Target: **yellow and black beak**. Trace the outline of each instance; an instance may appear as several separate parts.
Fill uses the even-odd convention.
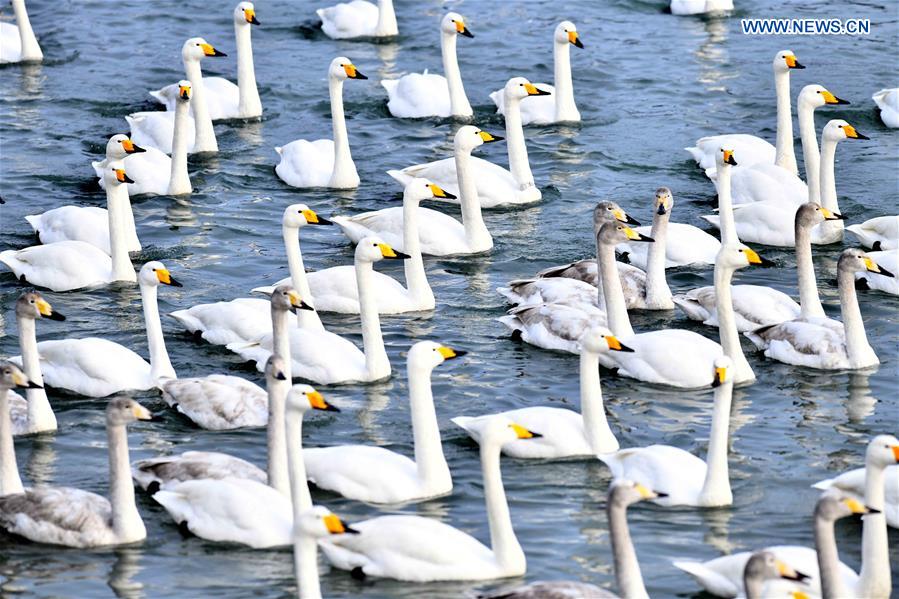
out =
[[[854,139],[869,140],[869,137],[860,133],[851,125],[848,124],[842,127],[847,138]]]
[[[480,136],[484,143],[491,143],[504,140],[504,137],[497,136],[485,131],[479,131],[478,134]]]
[[[623,344],[613,335],[609,335],[605,337],[607,342],[609,349],[613,351],[628,352],[634,352],[633,349]]]
[[[297,309],[305,310],[314,311],[314,308],[302,300],[298,292],[294,290],[287,293],[291,304],[290,311],[295,314]]]
[[[871,258],[866,256],[864,260],[867,271],[887,277],[893,278],[895,275],[878,264]]]
[[[513,423],[509,425],[516,434],[519,439],[526,439],[539,438],[543,436],[538,433],[532,431],[518,424]]]
[[[618,221],[629,225],[639,226],[641,223],[620,209],[613,210],[613,214]]]
[[[527,84],[523,84],[527,92],[528,96],[540,96],[551,95],[551,92],[538,88],[534,85],[530,83],[525,83]]]
[[[656,214],[660,215],[664,215],[668,213],[667,207],[666,207],[664,202],[659,202],[658,207],[656,211]]]
[[[470,38],[474,38],[473,34],[470,32],[463,21],[455,21],[456,30],[458,34]]]
[[[163,284],[175,287],[184,287],[181,283],[171,277],[170,272],[166,269],[156,269],[156,274],[159,282]]]
[[[448,360],[460,357],[465,355],[469,352],[462,350],[455,350],[451,348],[444,346],[440,346],[437,350],[444,359],[444,360]]]
[[[330,534],[357,534],[360,532],[356,529],[354,529],[345,522],[332,513],[323,517],[324,524]]]
[[[787,564],[779,560],[776,561],[776,566],[779,576],[784,579],[802,582],[810,578],[810,576],[796,570]]]
[[[577,31],[568,31],[568,39],[571,44],[578,48],[583,49],[584,46],[580,39]]]
[[[837,97],[833,94],[827,90],[823,90],[819,92],[824,100],[825,104],[832,105],[849,105],[850,102]]]
[[[305,394],[306,395],[310,405],[313,409],[323,411],[340,412],[339,408],[328,403],[319,391],[312,391]]]
[[[360,72],[359,72],[355,65],[351,64],[344,64],[343,67],[345,71],[348,78],[353,79],[365,80],[369,78]]]
[[[727,373],[727,368],[723,367],[715,367],[715,373],[714,378],[711,386],[714,388],[722,385],[726,381]]]
[[[435,184],[429,184],[430,189],[435,198],[450,199],[456,199],[457,197],[451,193],[447,192]]]
[[[789,55],[785,57],[785,62],[789,69],[806,69],[803,65],[799,63],[795,55]]]
[[[115,169],[116,179],[121,183],[134,183],[135,181],[130,178],[126,173],[124,169]]]
[[[65,317],[61,314],[54,311],[49,303],[45,300],[41,298],[36,301],[36,306],[42,318],[58,321],[65,321]]]
[[[628,239],[632,241],[654,242],[655,240],[651,237],[642,234],[637,232],[629,227],[623,227],[624,230]]]
[[[825,220],[831,221],[836,220],[843,220],[846,218],[841,214],[835,213],[822,206],[819,209],[822,215],[824,216]]]
[[[882,513],[879,509],[871,508],[852,498],[846,498],[842,502],[850,509],[851,513],[861,515]]]
[[[378,246],[381,252],[383,258],[388,259],[408,259],[412,256],[401,252],[398,252],[386,243],[379,243]]]
[[[152,413],[148,409],[143,406],[139,404],[135,403],[132,409],[133,416],[137,419],[146,421],[153,420]]]
[[[310,209],[307,209],[302,212],[307,224],[312,225],[333,225],[333,222],[325,218],[318,215],[317,213]]]
[[[191,90],[189,86],[179,86],[179,90],[178,94],[180,99],[186,101],[190,99],[190,94]]]
[[[224,57],[228,55],[214,48],[211,44],[205,43],[200,46],[203,51],[205,56],[214,57]]]
[[[27,389],[42,389],[43,387],[32,381],[28,378],[25,374],[18,370],[14,370],[12,378],[13,378],[13,382],[16,386],[16,388]]]
[[[734,157],[734,154],[732,150],[724,150],[723,153],[724,154],[723,159],[724,163],[733,166],[737,166],[737,163]]]
[[[139,153],[146,152],[145,149],[133,143],[133,141],[129,139],[125,139],[120,143],[127,154]]]
[[[253,25],[260,25],[260,22],[257,20],[254,9],[245,9],[244,12],[245,18],[247,22]]]
[[[642,499],[646,500],[649,499],[666,498],[670,494],[662,492],[653,490],[640,483],[636,483],[635,488],[640,495]]]
[[[776,264],[772,261],[762,257],[756,252],[749,248],[742,248],[740,251],[746,255],[749,265],[759,265],[765,267],[770,267]]]

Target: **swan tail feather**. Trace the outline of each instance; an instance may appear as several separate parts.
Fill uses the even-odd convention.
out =
[[[283,147],[279,146],[276,146],[274,149],[275,151],[279,156],[283,154],[282,153]]]
[[[401,185],[406,186],[414,178],[402,170],[392,169],[387,171],[386,171],[388,175],[401,184]]]
[[[251,293],[256,293],[271,296],[274,292],[275,286],[262,286],[251,289]]]
[[[697,321],[703,321],[707,319],[708,315],[705,309],[696,301],[683,294],[679,294],[672,297],[673,303],[682,310],[689,319]]]
[[[810,487],[821,490],[827,490],[833,487],[835,479],[825,479],[812,484]]]
[[[24,218],[30,225],[35,232],[38,232],[41,222],[41,215],[26,215]]]
[[[740,591],[728,579],[699,562],[678,560],[671,563],[676,567],[691,575],[704,589],[720,597],[736,597]]]

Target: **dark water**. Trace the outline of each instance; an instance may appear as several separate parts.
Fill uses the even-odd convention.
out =
[[[527,133],[532,169],[545,198],[541,204],[485,215],[497,246],[486,256],[425,261],[439,304],[435,313],[382,319],[395,377],[384,384],[322,389],[344,412],[308,420],[306,442],[311,446],[351,442],[377,444],[412,453],[403,355],[414,340],[431,339],[471,351],[466,360],[438,368],[433,381],[444,444],[456,484],[452,496],[402,510],[438,517],[487,541],[477,451],[448,418],[535,404],[577,405],[577,358],[514,344],[496,319],[504,311],[495,287],[546,266],[591,254],[589,212],[597,200],[611,198],[648,223],[654,189],[667,184],[676,194],[675,220],[699,224],[713,190],[682,150],[700,135],[738,130],[774,138],[774,102],[770,62],[775,51],[790,47],[808,68],[793,75],[794,97],[803,84],[821,83],[853,105],[819,110],[818,124],[842,117],[873,139],[839,145],[837,170],[841,209],[853,222],[896,211],[898,134],[880,124],[869,95],[894,84],[897,5],[892,2],[744,2],[734,19],[708,20],[663,15],[661,2],[435,2],[395,0],[402,37],[390,44],[336,42],[301,30],[317,3],[260,1],[253,45],[266,118],[260,123],[216,125],[221,154],[190,162],[195,193],[187,199],[139,198],[134,209],[144,251],[134,262],[162,259],[185,288],[161,290],[161,311],[247,295],[249,288],[287,275],[278,221],[285,205],[304,201],[325,216],[397,205],[399,189],[384,171],[447,155],[455,128],[450,124],[390,119],[379,79],[440,64],[435,24],[448,7],[464,14],[476,39],[459,41],[460,62],[477,123],[492,132],[503,129],[486,95],[516,74],[551,81],[550,31],[562,17],[575,20],[587,49],[572,50],[576,95],[585,122],[579,126],[531,128]],[[207,73],[236,77],[230,2],[34,0],[28,4],[47,59],[43,65],[0,69],[0,189],[4,198],[0,247],[23,247],[36,241],[22,216],[67,203],[101,205],[89,162],[99,156],[109,135],[124,130],[124,115],[150,106],[146,92],[181,78],[179,48],[186,37],[202,35],[232,57],[203,63]],[[669,563],[676,558],[704,559],[774,543],[811,544],[812,482],[861,464],[866,442],[873,434],[897,431],[897,299],[868,292],[860,297],[870,340],[883,362],[874,373],[821,373],[749,358],[759,382],[736,393],[732,423],[731,472],[735,504],[726,510],[667,509],[641,504],[630,511],[631,530],[651,596],[696,596],[695,583]],[[8,589],[47,596],[286,596],[295,590],[289,551],[255,551],[181,538],[165,512],[141,494],[138,502],[150,536],[136,547],[87,551],[47,548],[0,536],[0,572]],[[538,463],[506,459],[502,466],[516,531],[528,557],[528,579],[574,579],[614,585],[604,505],[609,472],[594,462]],[[351,192],[293,190],[273,176],[274,147],[294,139],[331,136],[325,74],[328,61],[343,53],[372,79],[345,85],[350,138],[363,185]],[[53,392],[59,433],[17,440],[17,455],[26,483],[50,483],[107,492],[103,402]],[[705,455],[712,393],[671,391],[606,376],[603,386],[612,426],[623,447],[666,442]],[[45,295],[68,321],[39,323],[40,339],[101,335],[146,353],[137,288],[115,286],[88,292]],[[189,449],[223,449],[261,464],[265,434],[257,430],[217,433],[200,431],[165,408],[157,393],[136,395],[163,419],[134,426],[130,438],[133,458]],[[873,33],[862,37],[747,37],[738,32],[741,16],[869,17]],[[257,373],[224,350],[195,342],[166,319],[168,350],[181,377],[228,371],[259,381]],[[322,575],[324,596],[457,596],[474,585],[445,583],[424,586],[382,581],[360,583],[337,571]],[[307,267],[322,268],[351,262],[353,252],[337,229],[304,230],[303,249]],[[740,273],[740,281],[764,284],[795,294],[794,260],[790,252],[760,248],[782,268]],[[5,325],[0,354],[18,353],[12,306],[23,287],[4,270],[0,298]],[[839,315],[833,280],[839,246],[817,251],[820,287],[829,313]],[[842,560],[858,569],[861,525],[846,521],[837,526]],[[678,313],[634,314],[635,328],[694,327]],[[377,514],[372,508],[327,495],[318,499],[351,521]],[[673,291],[711,283],[711,269],[668,272]],[[325,315],[327,327],[358,339],[358,318]],[[484,147],[481,155],[505,163],[505,146]],[[894,563],[899,563],[899,537],[891,530]]]

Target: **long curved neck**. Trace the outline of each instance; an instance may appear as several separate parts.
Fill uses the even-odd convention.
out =
[[[835,156],[837,141],[824,139],[822,133],[820,172],[820,187],[821,205],[832,212],[839,213],[840,211],[835,183]],[[839,231],[838,240],[842,238],[842,231],[845,225],[841,219],[837,221],[828,221],[819,225],[819,229],[830,231]]]
[[[282,225],[282,233],[292,286],[299,292],[302,300],[314,308],[314,300],[308,280],[300,248],[299,228]],[[317,312],[313,310],[298,310],[296,316],[297,323],[300,328],[306,328],[318,330],[325,330]]]
[[[441,32],[441,49],[444,73],[448,86],[452,116],[459,117],[472,117],[473,112],[465,92],[457,59],[456,46],[458,36],[452,33]]]
[[[43,59],[43,54],[33,31],[24,1],[12,3],[20,38],[21,46],[21,61],[39,61]]]
[[[732,493],[729,480],[728,457],[728,434],[732,397],[733,381],[727,381],[718,386],[715,390],[709,445],[706,458],[707,470],[700,497],[700,502],[706,506],[728,505],[732,504]]]
[[[128,224],[128,213],[131,209],[126,185],[107,184],[106,187],[108,224],[110,243],[112,267],[111,280],[116,281],[127,281],[132,282],[137,280],[134,268],[131,262],[128,250],[125,228]]]
[[[635,335],[629,319],[624,295],[614,254],[614,246],[603,243],[597,243],[597,264],[602,284],[601,292],[603,295],[608,324],[614,335],[623,338]]]
[[[282,372],[286,375],[284,383],[289,389],[292,379],[292,366],[290,340],[288,329],[288,320],[287,311],[279,309],[272,305],[271,309],[272,327],[272,346],[273,354],[279,357],[283,362]],[[286,395],[286,388],[284,392]]]
[[[184,64],[186,75],[191,84],[192,96],[191,105],[195,123],[195,135],[193,153],[212,152],[218,152],[217,141],[206,101],[204,83],[200,63],[196,60],[186,60]]]
[[[775,73],[775,87],[777,103],[777,123],[775,164],[794,174],[798,174],[798,167],[796,162],[793,144],[793,134],[790,89],[790,78],[789,71]]]
[[[404,269],[406,286],[410,295],[418,300],[429,300],[433,306],[434,296],[427,279],[421,251],[418,222],[419,212],[419,201],[404,198],[403,207],[403,227],[404,251],[412,257],[405,260]]]
[[[291,496],[291,482],[289,478],[287,458],[288,452],[285,416],[286,395],[291,385],[291,380],[269,380],[267,385],[268,405],[268,418],[266,434],[267,438],[267,473],[268,485],[287,497]]]
[[[570,43],[566,42],[560,43],[554,41],[554,80],[555,110],[555,120],[560,121],[576,119],[579,115],[574,98],[570,59]]]
[[[433,488],[451,485],[451,474],[443,452],[439,426],[434,405],[430,378],[431,374],[430,369],[418,367],[409,364],[408,369],[410,405],[414,442],[415,459],[418,475],[425,488]]]
[[[737,375],[737,381],[742,383],[756,379],[753,372],[742,350],[733,304],[731,283],[734,272],[732,268],[716,264],[714,275],[714,285],[716,300],[720,342],[725,353],[734,363],[734,371]]]
[[[252,25],[235,22],[235,32],[237,51],[237,56],[239,99],[238,110],[240,117],[255,117],[261,115],[262,111],[261,101],[258,93],[255,74],[251,36]]]
[[[646,300],[648,304],[656,306],[663,304],[670,304],[672,295],[666,279],[665,269],[666,265],[666,245],[668,225],[670,217],[670,211],[663,215],[655,214],[651,230],[651,235],[655,241],[648,247],[646,278]]]
[[[718,211],[719,215],[721,239],[722,245],[735,243],[739,243],[735,224],[731,191],[731,165],[727,164],[723,164],[717,166],[718,194]]]
[[[290,495],[292,499],[293,514],[295,522],[299,521],[299,515],[303,512],[312,508],[312,501],[308,485],[306,471],[302,451],[302,436],[303,414],[298,410],[292,409],[287,411],[285,426],[287,445],[286,455],[289,474]]]
[[[853,595],[845,586],[839,573],[839,562],[838,551],[834,529],[834,521],[826,519],[816,514],[814,522],[814,533],[822,597],[824,599],[838,599],[842,597],[849,597]]]
[[[8,396],[8,389],[0,387],[0,496],[23,492],[23,486],[19,475],[16,461]]]
[[[529,161],[520,111],[520,99],[514,97],[506,92],[504,96],[504,112],[506,140],[510,170],[521,191],[536,185],[529,165]]]
[[[300,599],[321,599],[320,581],[318,572],[317,551],[317,545],[316,540],[295,530],[294,535],[294,565]]]
[[[595,353],[582,349],[580,355],[579,377],[580,381],[580,399],[584,430],[591,449],[594,453],[609,453],[618,449],[619,444],[610,428],[606,417],[600,381],[599,368],[599,357]]]
[[[126,429],[124,425],[107,425],[109,460],[109,488],[112,517],[112,528],[117,538],[124,540],[137,540],[146,537],[146,530],[135,503],[134,486],[132,480]]]
[[[375,31],[375,37],[394,36],[398,34],[398,28],[393,4],[393,0],[378,0],[378,20]]]
[[[844,325],[848,356],[850,363],[854,362],[862,356],[873,352],[867,340],[865,328],[857,298],[853,272],[838,268],[838,281],[842,320]]]
[[[32,318],[17,317],[17,323],[19,334],[19,343],[22,356],[23,370],[30,381],[43,386],[43,379],[41,371],[36,336],[36,320]],[[57,426],[56,417],[49,402],[45,389],[26,389],[28,413],[28,424],[29,430],[55,430]]]
[[[818,292],[811,241],[811,228],[804,226],[797,222],[795,226],[795,235],[797,271],[801,311],[799,316],[803,318],[818,317],[826,317]]]
[[[460,193],[460,201],[462,216],[462,222],[470,249],[474,251],[485,251],[493,246],[492,237],[484,222],[476,182],[470,169],[471,157],[470,151],[460,148],[454,148],[454,157]]]
[[[627,521],[626,506],[609,501],[607,510],[614,564],[615,574],[619,592],[625,599],[648,599],[635,549],[630,535]]]
[[[363,262],[356,260],[355,267],[360,308],[360,313],[363,341],[363,349],[368,377],[373,381],[389,376],[391,369],[389,359],[384,345],[376,300],[371,289],[373,267],[371,262]]]
[[[492,442],[481,443],[480,452],[486,506],[490,532],[491,546],[495,558],[503,570],[511,572],[519,569],[523,572],[526,561],[524,553],[515,535],[502,480],[500,464],[500,446]]]
[[[167,194],[172,195],[191,194],[192,188],[188,171],[188,148],[189,142],[186,128],[188,124],[190,106],[188,101],[176,100],[172,146],[170,178]]]
[[[820,203],[820,153],[816,134],[814,116],[815,106],[807,102],[799,102],[797,107],[799,127],[803,154],[804,167],[808,190],[808,202]]]
[[[880,510],[880,514],[868,514],[863,517],[862,564],[856,592],[859,596],[885,598],[890,596],[891,586],[891,567],[888,543],[887,526],[885,516],[885,477],[883,467],[870,463],[866,463],[865,484],[865,503],[868,507]]]
[[[358,184],[358,177],[351,153],[346,125],[342,92],[344,82],[334,77],[329,77],[329,93],[331,106],[332,128],[334,147],[334,165],[329,185],[333,187],[352,187]],[[348,185],[354,181],[355,185]]]
[[[158,308],[157,291],[157,286],[141,284],[140,287],[145,325],[149,349],[151,370],[151,379],[154,386],[160,377],[176,378],[176,374],[171,362],[166,347]]]

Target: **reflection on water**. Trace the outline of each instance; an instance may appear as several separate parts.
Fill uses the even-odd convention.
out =
[[[146,596],[144,592],[144,585],[138,581],[134,580],[135,576],[141,572],[140,561],[142,550],[138,547],[121,547],[114,550],[115,560],[110,570],[108,584],[118,598],[123,599],[138,599]]]

